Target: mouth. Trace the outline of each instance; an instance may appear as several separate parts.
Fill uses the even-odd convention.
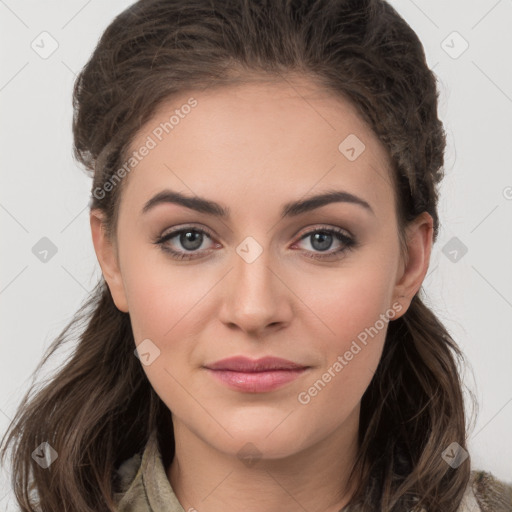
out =
[[[310,367],[293,362],[285,359],[273,357],[266,357],[256,360],[252,360],[245,357],[231,357],[233,358],[224,359],[205,366],[209,374],[218,381],[231,388],[240,391],[255,393],[268,392],[277,389],[294,380],[307,371]]]

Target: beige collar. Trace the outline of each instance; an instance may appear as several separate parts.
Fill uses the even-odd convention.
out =
[[[158,444],[156,431],[153,431],[144,450],[142,457],[138,453],[123,463],[118,470],[122,488],[125,492],[115,493],[115,498],[119,512],[185,512],[178,500],[167,477]],[[473,491],[473,486],[469,484],[458,512],[481,512]]]

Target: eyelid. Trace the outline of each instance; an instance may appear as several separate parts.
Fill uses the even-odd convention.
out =
[[[303,232],[299,239],[300,240],[311,233],[315,233],[321,231],[333,231],[353,239],[355,238],[349,230],[335,226],[323,225],[317,225],[310,228]]]
[[[191,224],[185,224],[182,226],[178,225],[171,228],[167,231],[165,231],[157,237],[160,239],[164,238],[171,234],[174,236],[178,234],[183,231],[192,230],[200,232],[205,233],[211,238],[216,238],[212,231],[207,228],[203,227],[199,227],[195,225]]]

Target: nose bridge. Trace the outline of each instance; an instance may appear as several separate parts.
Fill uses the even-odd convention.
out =
[[[271,252],[267,245],[264,249],[253,237],[248,237],[236,248],[235,265],[235,270],[233,278],[239,303],[247,308],[260,309],[265,305],[269,305],[273,300],[273,285],[272,281],[274,277],[269,268],[272,263]]]
[[[270,250],[266,249],[258,255],[254,255],[255,248],[250,247],[246,254],[240,254],[243,250],[243,245],[237,249],[237,255],[235,258],[234,280],[239,292],[241,292],[241,297],[252,296],[255,298],[259,295],[267,295],[272,296],[271,290],[272,286],[271,279],[272,274],[269,268],[271,264]]]
[[[253,237],[248,237],[237,246],[233,259],[233,270],[230,274],[230,281],[225,291],[223,313],[223,320],[227,323],[236,325],[246,331],[257,331],[263,329],[270,324],[287,321],[287,313],[290,309],[286,305],[285,289],[271,269],[274,265],[271,251],[267,246],[263,247]]]

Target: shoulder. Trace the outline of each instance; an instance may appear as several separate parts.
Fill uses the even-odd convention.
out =
[[[488,472],[476,470],[472,472],[469,486],[469,490],[473,495],[476,502],[482,512],[512,512],[512,484],[501,481]]]

